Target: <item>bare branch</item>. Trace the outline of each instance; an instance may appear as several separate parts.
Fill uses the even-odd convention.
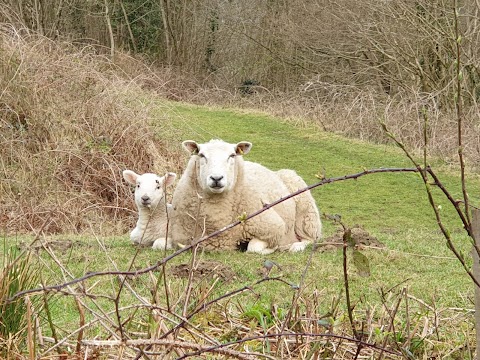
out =
[[[386,125],[382,122],[382,126],[387,136],[388,136],[403,150],[405,154],[416,167],[421,176],[425,186],[429,202],[434,212],[438,226],[447,241],[447,247],[451,250],[462,265],[462,266],[468,275],[476,285],[480,287],[480,282],[475,277],[470,268],[467,264],[462,254],[458,251],[453,243],[450,233],[445,226],[442,221],[439,209],[433,195],[427,174],[432,172],[432,170],[428,168],[424,169],[418,164],[402,142],[392,133],[388,129]],[[469,230],[471,226],[466,215],[465,215],[460,218],[465,221],[464,226],[468,233],[470,234]],[[457,202],[453,200],[453,196],[449,195],[447,197],[452,203],[457,210],[457,212],[461,212]],[[442,186],[442,190],[446,195],[449,192]]]
[[[378,351],[385,352],[394,355],[401,355],[393,351],[379,346],[375,344],[368,343],[358,339],[345,336],[328,333],[309,333],[305,332],[301,333],[290,333],[286,332],[284,333],[268,334],[251,337],[218,345],[217,346],[213,346],[210,348],[216,348],[223,347],[255,340],[271,338],[277,338],[293,336],[297,337],[330,338],[344,340],[355,343],[360,344],[365,347],[368,347]],[[184,356],[177,359],[178,360],[183,359],[187,357],[201,354],[201,352],[197,352],[195,353],[185,354]]]

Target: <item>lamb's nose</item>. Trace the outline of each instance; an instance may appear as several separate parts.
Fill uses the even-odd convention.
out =
[[[149,196],[145,195],[144,194],[141,198],[142,202],[144,202],[144,203],[149,201],[150,200]]]

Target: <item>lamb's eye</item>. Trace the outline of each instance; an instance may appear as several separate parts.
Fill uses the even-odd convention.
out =
[[[137,183],[136,188],[140,188],[140,184],[138,184]]]

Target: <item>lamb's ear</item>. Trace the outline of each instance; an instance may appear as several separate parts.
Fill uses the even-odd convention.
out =
[[[128,183],[132,185],[136,185],[136,181],[139,175],[134,172],[135,171],[128,170],[124,170],[123,173],[123,177]]]
[[[243,141],[241,142],[240,142],[236,145],[236,149],[235,150],[237,155],[245,155],[250,151],[252,147],[252,143],[244,141]]]
[[[183,142],[182,145],[190,154],[194,155],[198,154],[199,150],[199,148],[198,144],[194,141],[190,140],[187,140]]]
[[[176,177],[176,174],[171,172],[169,172],[165,174],[164,178],[165,183],[164,181],[165,186],[167,186],[172,185]]]

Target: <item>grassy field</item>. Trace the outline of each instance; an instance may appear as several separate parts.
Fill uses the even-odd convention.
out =
[[[46,298],[55,320],[49,320],[44,310],[38,315],[45,336],[66,339],[60,348],[71,352],[80,328],[84,324],[83,339],[112,340],[119,331],[129,339],[158,337],[193,312],[188,322],[166,339],[201,344],[215,344],[214,338],[223,343],[285,331],[310,332],[335,334],[346,339],[319,338],[290,343],[271,340],[253,339],[229,346],[232,351],[251,351],[275,358],[353,359],[357,350],[349,323],[346,302],[342,250],[338,247],[321,247],[312,254],[312,248],[301,254],[280,253],[264,256],[236,252],[182,253],[165,265],[165,277],[161,266],[155,272],[129,278],[125,283],[117,275],[94,276],[70,287],[61,288],[67,296],[51,291]],[[420,177],[411,173],[375,174],[322,186],[313,190],[313,195],[323,215],[339,215],[347,227],[359,226],[375,241],[360,250],[369,261],[370,275],[364,277],[352,263],[351,249],[348,254],[349,291],[354,308],[353,315],[357,329],[365,334],[364,341],[388,349],[397,355],[366,346],[361,351],[362,358],[469,359],[474,339],[472,305],[473,286],[448,247],[437,226]],[[162,139],[173,145],[187,139],[203,142],[216,137],[231,142],[245,140],[253,143],[253,150],[245,157],[273,169],[293,168],[310,184],[317,183],[319,174],[328,178],[361,172],[365,169],[413,167],[395,146],[375,145],[347,139],[306,126],[297,126],[263,114],[182,104],[160,102],[153,129],[161,139],[165,127],[170,127],[172,138]],[[40,236],[40,241],[51,246],[37,248],[43,283],[53,285],[94,272],[144,269],[169,254],[131,247],[127,234],[113,234],[109,237],[99,237],[93,233],[80,236]],[[468,258],[469,242],[451,205],[435,190],[443,219],[460,251]],[[461,195],[460,181],[454,170],[434,160],[444,183],[456,197]],[[325,239],[334,234],[340,226],[324,217]],[[280,279],[255,283],[265,278],[265,260],[276,262],[269,275]],[[27,244],[31,237],[7,237],[5,243]],[[471,194],[478,194],[478,176],[470,174]],[[125,349],[124,358],[134,357],[139,352],[133,345]],[[45,356],[57,350],[44,345],[36,350]],[[196,263],[197,271],[187,272],[182,265]],[[205,302],[226,296],[200,311]],[[209,351],[205,358],[228,356]],[[230,296],[225,295],[243,288],[242,293]],[[160,315],[152,316],[152,306]],[[172,358],[185,356],[171,352]],[[120,313],[123,329],[118,328]],[[119,349],[109,349],[119,355]]]

